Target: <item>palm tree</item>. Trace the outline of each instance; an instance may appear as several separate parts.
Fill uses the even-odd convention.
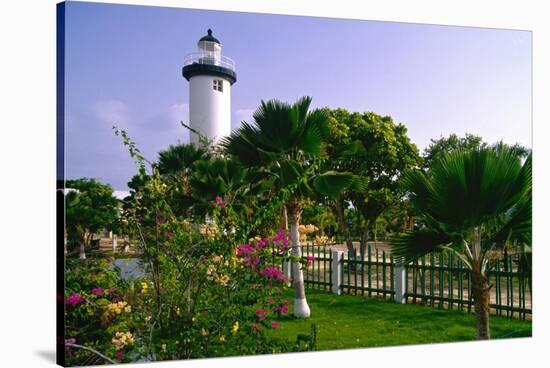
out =
[[[295,258],[301,257],[301,252],[298,229],[303,208],[303,198],[315,196],[316,192],[328,196],[333,196],[354,182],[354,177],[350,174],[331,171],[319,173],[319,163],[324,153],[324,143],[328,135],[328,118],[325,112],[321,110],[310,111],[311,97],[303,97],[291,105],[277,100],[262,101],[260,106],[253,115],[253,123],[243,122],[240,128],[221,141],[221,145],[229,155],[236,158],[246,167],[253,167],[272,180],[276,192],[289,191],[285,204],[291,231],[292,253]],[[294,276],[293,281],[295,292],[294,316],[305,318],[310,317],[310,309],[306,300],[302,270],[299,262],[294,261],[292,266]]]
[[[469,151],[459,150],[445,156],[427,172],[417,171],[408,171],[403,178],[404,189],[409,193],[410,202],[423,219],[427,226],[421,229],[408,232],[390,240],[393,254],[403,262],[407,263],[433,251],[446,249],[456,254],[472,272],[472,288],[477,325],[477,339],[490,339],[489,316],[489,293],[490,287],[487,276],[488,263],[494,255],[494,250],[511,243],[519,245],[531,245],[531,155],[522,165],[521,160],[514,151],[501,146],[499,149],[480,148]]]
[[[177,144],[175,145],[171,145],[165,150],[159,152],[158,166],[159,172],[161,175],[188,174],[188,172],[193,163],[201,159],[209,158],[210,155],[207,149],[203,147],[199,147],[192,144]]]
[[[159,174],[166,179],[166,183],[170,186],[168,201],[172,204],[172,208],[175,213],[182,215],[187,212],[191,204],[188,200],[190,193],[189,179],[192,173],[192,168],[197,161],[204,160],[208,160],[211,156],[208,147],[198,146],[191,144],[180,143],[180,144],[171,145],[166,149],[159,152],[157,167]]]
[[[192,171],[189,177],[190,193],[188,200],[195,213],[200,216],[205,216],[212,207],[212,201],[221,196],[224,206],[229,206],[233,211],[241,213],[245,215],[254,199],[266,190],[265,186],[263,182],[259,182],[254,179],[255,174],[252,169],[244,168],[239,161],[225,157],[211,157],[213,158],[198,160],[193,164]]]

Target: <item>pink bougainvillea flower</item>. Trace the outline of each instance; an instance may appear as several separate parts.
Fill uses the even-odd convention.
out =
[[[120,362],[124,359],[124,353],[121,351],[117,351],[115,354],[115,359]]]
[[[286,230],[285,229],[281,229],[276,235],[273,239],[273,242],[278,242],[284,239],[286,234],[285,235]]]
[[[282,244],[283,250],[287,249],[289,246],[289,241],[288,237],[285,237]]]
[[[256,313],[259,320],[261,321],[265,320],[265,313],[266,313],[265,309],[261,308],[257,308],[259,309],[256,309]]]
[[[259,250],[260,250],[266,246],[267,245],[267,241],[263,239],[258,241],[257,240],[254,244],[254,247]]]
[[[77,305],[85,301],[85,299],[81,296],[75,293],[73,293],[70,297],[66,299],[65,303],[69,305]]]
[[[307,262],[307,266],[308,266],[316,259],[315,256],[306,256],[305,258]]]
[[[290,301],[286,300],[282,303],[284,304],[278,308],[280,309],[278,310],[281,315],[286,315],[288,312],[288,306],[289,302]]]
[[[254,248],[252,247],[247,243],[240,245],[237,248],[237,256],[241,257],[245,257],[254,253]]]
[[[219,206],[221,208],[225,208],[225,204],[222,197],[220,196],[216,196],[214,200],[211,201],[211,204],[214,206]]]
[[[99,296],[103,296],[104,294],[104,289],[100,287],[97,287],[92,289],[92,294]]]
[[[270,280],[275,280],[280,283],[284,282],[284,277],[281,270],[277,268],[272,267],[268,267],[259,273],[263,276],[267,276]]]
[[[271,326],[274,330],[275,329],[280,327],[280,323],[276,322],[277,321],[273,321],[271,322]]]

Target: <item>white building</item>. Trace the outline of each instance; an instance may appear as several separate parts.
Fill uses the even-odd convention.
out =
[[[208,34],[198,41],[198,52],[187,55],[185,59],[182,74],[189,83],[189,121],[191,128],[199,132],[205,137],[215,143],[221,138],[230,134],[231,130],[231,87],[236,81],[235,62],[221,54],[222,46],[219,40],[212,36],[212,30],[208,28]],[[191,143],[197,143],[199,137],[194,133],[190,132]]]

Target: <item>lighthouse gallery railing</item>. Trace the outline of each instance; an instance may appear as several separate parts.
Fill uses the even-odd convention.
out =
[[[192,53],[185,56],[184,61],[184,66],[194,64],[202,64],[215,65],[227,68],[235,72],[235,62],[231,59],[227,57],[222,55],[218,56],[215,56],[211,53]]]

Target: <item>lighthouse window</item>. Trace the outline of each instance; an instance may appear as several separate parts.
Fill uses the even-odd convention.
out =
[[[218,79],[215,79],[213,82],[213,89],[218,91],[223,92],[223,81]]]

